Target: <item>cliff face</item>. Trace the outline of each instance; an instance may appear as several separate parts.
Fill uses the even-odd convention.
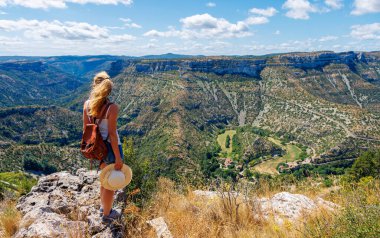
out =
[[[260,73],[265,67],[276,66],[281,66],[298,68],[303,69],[320,69],[329,64],[343,64],[347,65],[354,70],[356,64],[364,63],[365,64],[373,63],[378,64],[380,61],[380,56],[378,52],[371,53],[353,52],[336,53],[332,52],[320,52],[316,53],[303,53],[283,54],[275,56],[250,57],[207,57],[177,60],[153,60],[149,61],[145,60],[141,61],[140,60],[128,61],[129,63],[123,66],[128,66],[131,62],[135,62],[134,68],[136,72],[143,72],[147,73],[171,71],[173,70],[201,72],[206,73],[213,73],[218,75],[233,74],[243,75],[253,77],[260,77]]]

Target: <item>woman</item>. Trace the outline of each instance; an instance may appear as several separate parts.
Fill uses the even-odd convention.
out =
[[[99,166],[101,170],[108,165],[114,163],[114,168],[119,171],[123,165],[123,156],[121,142],[117,130],[117,120],[119,108],[116,104],[112,103],[109,106],[99,126],[100,132],[109,150],[108,154]],[[84,103],[83,114],[83,131],[88,123],[92,123],[92,118],[96,118],[96,123],[100,116],[101,109],[110,101],[108,97],[112,90],[113,84],[108,74],[104,70],[93,77],[92,89],[90,93],[90,98]],[[119,215],[112,207],[114,195],[114,191],[108,190],[101,186],[100,188],[101,208],[100,210],[102,214],[103,221],[110,221],[118,217]]]

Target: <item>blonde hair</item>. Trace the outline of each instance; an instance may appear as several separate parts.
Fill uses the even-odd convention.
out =
[[[89,112],[90,116],[96,117],[100,116],[100,111],[107,98],[111,92],[112,90],[113,84],[111,80],[109,75],[104,71],[102,71],[95,75],[94,79],[93,77],[92,89],[90,93]]]

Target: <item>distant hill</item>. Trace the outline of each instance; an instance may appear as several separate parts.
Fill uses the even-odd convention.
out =
[[[195,58],[206,57],[202,55],[183,55],[179,54],[167,53],[168,54],[154,55],[147,55],[139,57],[139,58],[146,59],[178,59],[191,58]]]
[[[380,52],[347,52],[337,53],[327,52],[292,53],[262,56],[220,56],[206,57],[169,54],[134,58],[114,56],[70,56],[45,58],[39,61],[0,62],[0,88],[4,93],[1,98],[2,105],[11,109],[17,105],[58,105],[57,109],[50,109],[45,112],[68,110],[76,111],[64,117],[53,117],[56,133],[51,136],[42,133],[43,138],[56,138],[61,135],[58,131],[71,126],[73,134],[67,139],[74,144],[81,132],[80,115],[83,103],[88,93],[90,80],[94,73],[100,70],[107,70],[112,75],[115,86],[111,98],[120,105],[119,132],[121,136],[134,137],[139,159],[147,162],[158,161],[163,164],[161,172],[174,177],[179,174],[200,177],[205,170],[232,177],[245,176],[246,171],[254,172],[259,164],[268,163],[271,167],[268,171],[277,171],[280,163],[270,161],[280,161],[283,169],[297,169],[305,165],[316,166],[328,164],[337,167],[348,167],[361,151],[380,146]],[[232,140],[232,153],[216,152],[218,136],[226,129],[234,130],[236,135]],[[38,140],[43,125],[39,125],[41,114],[32,114],[24,118],[11,116],[17,120],[35,122],[38,129],[26,133],[30,139],[53,144],[58,141]],[[26,141],[10,139],[4,134],[1,140],[12,145],[26,145]],[[2,150],[1,160],[14,152]],[[234,162],[228,167],[223,167],[227,157]],[[5,128],[16,128],[16,124],[11,123]],[[71,121],[65,124],[60,125],[60,120]],[[278,145],[284,151],[278,154]]]

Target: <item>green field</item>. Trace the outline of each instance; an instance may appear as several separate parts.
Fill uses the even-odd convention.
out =
[[[279,174],[279,173],[276,168],[279,163],[284,162],[288,162],[295,161],[299,159],[302,152],[300,148],[295,145],[291,144],[286,144],[285,146],[281,144],[281,141],[271,137],[268,137],[268,141],[269,140],[277,145],[281,146],[285,151],[286,149],[286,153],[284,156],[275,158],[276,159],[271,159],[263,162],[259,164],[254,167],[255,170],[261,173],[274,174]]]
[[[17,196],[23,195],[29,192],[32,187],[33,186],[37,183],[37,179],[36,179],[29,175],[24,173],[18,172],[2,172],[4,173],[0,173],[0,193],[1,193],[5,190],[7,190],[13,192]]]
[[[217,141],[219,145],[220,145],[222,150],[221,153],[227,153],[227,156],[230,157],[231,157],[232,151],[232,136],[236,134],[236,130],[227,130],[222,134],[218,135]],[[228,148],[227,149],[225,145],[226,141],[227,135],[229,135],[231,139],[230,143],[230,147]]]

